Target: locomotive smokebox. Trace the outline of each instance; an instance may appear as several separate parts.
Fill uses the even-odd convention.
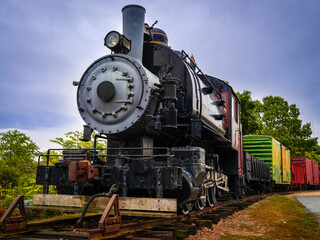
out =
[[[159,78],[144,67],[142,63],[145,10],[143,7],[136,5],[128,5],[122,9],[123,15],[123,34],[131,43],[131,50],[127,53],[119,51],[114,51],[114,53],[100,58],[90,65],[83,75],[78,86],[77,99],[78,109],[82,118],[90,128],[107,135],[116,135],[119,137],[133,136],[138,133],[143,133],[148,119],[148,106],[152,98],[151,96],[155,87],[155,83],[159,83]],[[119,35],[115,34],[114,37],[122,37]],[[113,30],[111,33],[117,33]],[[113,44],[111,40],[110,47]],[[107,42],[106,46],[108,46],[108,38]]]
[[[126,54],[142,62],[143,48],[144,26],[145,14],[146,10],[142,6],[136,5],[127,5],[122,9],[123,17],[123,35],[131,41],[131,48],[130,53]]]

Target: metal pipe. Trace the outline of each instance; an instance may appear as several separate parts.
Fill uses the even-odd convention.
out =
[[[113,184],[110,189],[108,193],[98,193],[92,196],[86,204],[81,215],[76,224],[78,226],[82,226],[83,221],[88,208],[91,203],[95,198],[100,197],[110,197],[115,193],[118,191],[118,186],[115,184]]]
[[[138,61],[142,62],[143,49],[144,27],[145,14],[146,10],[142,6],[136,5],[128,5],[124,7],[123,7],[122,11],[123,15],[123,35],[131,41],[131,49],[129,53],[127,55],[137,59]]]

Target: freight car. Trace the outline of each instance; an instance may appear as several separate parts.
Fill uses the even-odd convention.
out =
[[[245,192],[264,191],[270,189],[269,166],[256,158],[243,153],[240,117],[240,101],[230,85],[226,81],[204,74],[194,60],[184,52],[171,49],[168,45],[168,37],[164,31],[144,23],[145,9],[137,5],[128,5],[123,8],[123,34],[115,31],[108,32],[104,40],[104,45],[111,50],[111,54],[102,57],[92,63],[84,73],[79,82],[73,82],[77,89],[77,102],[79,112],[85,123],[84,130],[84,141],[90,140],[93,130],[100,132],[94,138],[106,138],[108,142],[108,149],[97,149],[94,144],[93,149],[65,149],[62,153],[62,159],[54,165],[49,165],[50,149],[47,155],[46,165],[39,164],[37,170],[37,184],[43,185],[43,192],[48,193],[50,185],[55,185],[59,194],[80,194],[91,195],[101,192],[105,192],[115,183],[118,187],[120,196],[140,196],[176,198],[184,214],[194,208],[201,210],[206,204],[210,206],[215,203],[216,199],[223,191],[231,193],[237,198],[242,197]],[[291,181],[289,173],[283,181]]]
[[[283,190],[287,189],[291,182],[291,166],[290,151],[280,143],[271,136],[255,135],[249,135],[243,137],[243,144],[244,150],[257,157],[267,163],[270,167],[270,172],[272,183],[273,188],[277,190]]]
[[[291,158],[292,166],[292,178],[291,189],[297,190],[306,189],[318,189],[319,187],[319,168],[318,163],[312,160],[306,158],[300,157],[293,157]]]
[[[264,192],[268,192],[272,190],[270,171],[270,166],[258,158],[252,155],[247,152],[244,152],[245,155],[244,158],[245,163],[244,168],[244,173],[246,184],[244,185],[245,187],[245,193],[248,194],[259,193]]]
[[[293,159],[292,160],[291,168],[292,170],[292,181],[290,187],[290,189],[295,190],[301,190],[305,188],[306,186],[306,167],[300,165],[295,163]]]

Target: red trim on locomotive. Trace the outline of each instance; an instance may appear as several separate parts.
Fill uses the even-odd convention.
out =
[[[226,112],[225,123],[225,127],[228,127],[229,126],[228,122],[229,124],[229,93],[227,92],[221,92],[221,94],[226,94]]]

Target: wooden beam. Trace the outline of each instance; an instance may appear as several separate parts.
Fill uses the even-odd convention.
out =
[[[165,212],[145,211],[139,211],[125,210],[121,210],[121,216],[143,217],[150,218],[169,218],[177,216],[178,215],[174,212]],[[33,206],[27,206],[24,208],[39,211],[47,210],[54,211],[58,211],[68,213],[80,213],[82,212],[84,207],[77,207],[59,206],[35,205]],[[102,214],[103,210],[95,209],[89,209],[86,214],[93,213],[98,213]],[[113,215],[115,211],[111,210],[111,214]]]
[[[173,213],[177,213],[177,203],[176,199],[160,198],[146,198],[124,197],[119,197],[119,206],[120,210],[141,211],[169,212]],[[41,194],[35,194],[33,198],[33,204],[36,205],[57,206],[66,207],[84,207],[87,202],[90,198],[90,196],[75,195]],[[89,210],[104,210],[110,198],[101,197],[94,199],[90,206]]]

